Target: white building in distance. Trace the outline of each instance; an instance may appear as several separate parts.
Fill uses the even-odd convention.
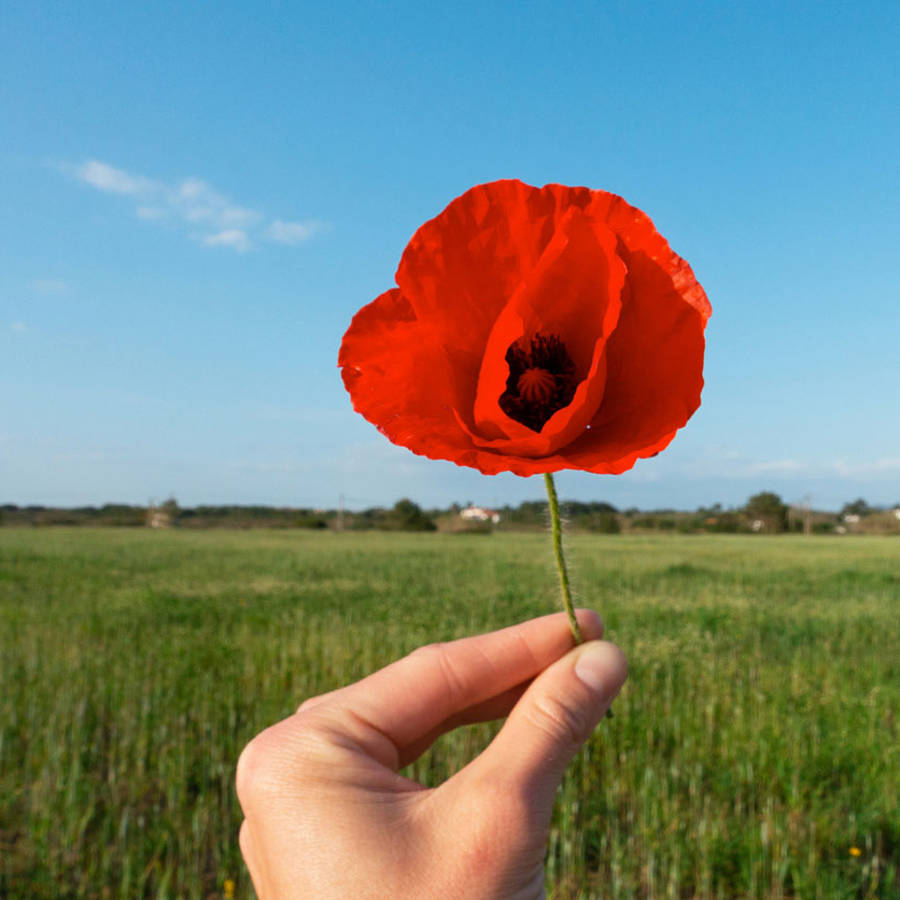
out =
[[[499,513],[493,510],[472,505],[460,511],[460,517],[469,521],[478,521],[485,522],[489,521],[495,524],[500,523],[500,517]]]

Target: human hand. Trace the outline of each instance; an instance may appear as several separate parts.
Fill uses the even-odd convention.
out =
[[[626,678],[625,657],[615,645],[600,640],[603,625],[596,613],[580,610],[577,617],[587,643],[574,648],[565,615],[544,616],[500,631],[443,644],[428,645],[358,682],[304,702],[295,715],[259,733],[242,752],[237,769],[237,791],[245,816],[240,833],[241,849],[260,900],[291,898],[381,898],[427,900],[431,898],[543,898],[543,862],[555,793],[567,766],[607,710]],[[429,790],[397,773],[416,758],[440,735],[460,725],[509,717],[487,749],[443,784]]]

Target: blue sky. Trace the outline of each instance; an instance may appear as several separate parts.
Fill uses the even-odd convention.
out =
[[[354,311],[391,285],[400,253],[416,227],[473,184],[504,177],[606,188],[647,211],[677,252],[689,260],[712,301],[703,406],[666,452],[619,477],[561,473],[562,495],[644,507],[737,504],[762,488],[829,508],[860,495],[875,503],[900,502],[900,310],[897,265],[900,254],[900,76],[900,7],[895,3],[368,3],[305,4],[5,3],[0,24],[0,502],[70,505],[176,497],[184,504],[227,502],[333,507],[342,493],[351,507],[391,503],[404,494],[428,505],[470,500],[497,505],[542,496],[541,480],[485,476],[393,447],[351,409],[335,364],[340,339]]]

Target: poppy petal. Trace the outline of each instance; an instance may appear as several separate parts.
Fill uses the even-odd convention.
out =
[[[605,345],[618,320],[626,268],[616,253],[616,237],[612,232],[595,228],[577,208],[572,208],[537,264],[498,317],[485,348],[475,403],[475,428],[470,435],[477,446],[497,452],[529,457],[546,456],[577,437],[592,419],[602,400],[606,374]],[[498,404],[510,373],[505,354],[511,345],[538,332],[560,337],[573,361],[581,381],[570,404],[555,412],[538,432],[510,418]],[[552,305],[545,302],[547,297],[553,297]]]
[[[457,404],[459,381],[453,377],[455,373],[476,367],[481,360],[449,359],[441,346],[429,341],[429,331],[421,327],[408,300],[395,288],[382,294],[355,315],[341,345],[338,361],[345,386],[351,396],[355,409],[393,441],[422,454],[438,458],[447,458],[470,448],[471,444],[449,410]]]
[[[420,226],[405,249],[396,273],[396,282],[413,307],[420,321],[429,322],[448,344],[482,352],[496,319],[522,282],[522,278],[534,269],[563,219],[574,206],[588,207],[593,192],[586,188],[571,189],[552,184],[540,189],[512,179],[476,186],[451,202],[439,215]]]
[[[514,181],[502,181],[473,187],[415,233],[397,269],[398,288],[387,291],[357,314],[344,338],[338,362],[355,407],[393,441],[429,458],[450,460],[490,474],[506,471],[527,475],[569,468],[615,475],[665,448],[700,403],[705,325],[712,309],[688,264],[675,254],[646,215],[614,194],[553,184],[538,188]],[[539,432],[509,417],[500,406],[500,397],[517,383],[507,353],[513,345],[536,334],[553,335],[566,346],[579,382],[573,394],[556,394],[566,406],[526,420]],[[546,370],[534,366],[528,390],[543,394],[553,382]]]
[[[607,452],[600,452],[587,446],[570,445],[554,455],[540,458],[530,458],[498,454],[482,450],[466,453],[465,461],[457,464],[475,467],[484,474],[491,475],[507,471],[523,477],[544,473],[565,470],[580,470],[598,474],[620,474],[632,468],[638,459],[655,456],[671,443],[677,432],[673,431],[647,447],[622,453],[622,448],[607,448]],[[616,456],[616,449],[621,454]]]
[[[711,315],[712,309],[705,292],[697,280],[689,264],[672,250],[667,241],[656,229],[650,217],[617,195],[606,194],[605,199],[595,198],[594,204],[605,207],[603,216],[609,227],[618,234],[631,254],[642,252],[671,278],[671,287],[689,305],[696,309],[700,316],[703,328]],[[601,195],[605,192],[594,192]]]
[[[600,440],[640,447],[685,424],[699,406],[703,384],[702,365],[705,346],[701,314],[670,287],[667,292],[668,276],[648,258],[634,253],[629,261],[629,286],[631,297],[625,304],[618,328],[608,344],[609,384],[603,405],[593,423],[588,444],[595,447]],[[634,358],[643,359],[643,366],[634,366]]]

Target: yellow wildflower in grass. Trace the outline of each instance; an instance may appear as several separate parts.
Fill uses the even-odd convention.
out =
[[[861,849],[855,846],[850,846],[849,851],[850,855],[854,857],[859,857],[862,853]]]
[[[232,879],[225,879],[223,886],[223,891],[225,900],[233,900],[234,897],[235,883]]]

